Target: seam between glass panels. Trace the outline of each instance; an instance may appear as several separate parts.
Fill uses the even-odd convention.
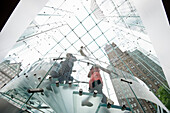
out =
[[[78,35],[76,35],[79,39],[72,43],[73,44],[74,44],[80,39],[87,34],[87,32],[82,35],[83,36],[78,37]],[[93,27],[88,30],[91,31],[92,29],[96,27],[96,25],[93,26]],[[97,23],[98,25],[102,20]],[[77,18],[77,17],[76,16],[76,18]],[[81,22],[81,21],[80,20],[80,22]],[[68,46],[68,48],[69,48],[69,47]]]
[[[132,88],[129,84],[128,82],[128,85],[134,95],[140,106],[144,113],[145,113],[144,109],[143,108],[136,95]],[[125,75],[123,75],[125,74],[121,72],[123,71],[120,71],[124,77],[126,79]]]
[[[52,68],[56,62],[54,63],[53,64],[48,71],[44,76],[40,82],[37,86],[36,88],[38,88],[44,80]],[[24,106],[26,104],[27,104],[30,99],[31,99],[34,94],[35,93],[31,94],[25,103],[25,104],[23,104],[21,108],[21,110]]]
[[[124,64],[133,76],[134,76],[133,74],[127,66],[120,57],[119,55],[117,55],[117,52],[114,50],[113,46],[111,44],[112,47],[119,59],[120,58],[121,61],[124,63]],[[103,36],[106,38],[109,44],[111,43],[108,41],[107,37],[103,34]],[[102,30],[99,27],[98,25],[96,25],[99,29],[103,33]],[[90,16],[95,23],[94,19]],[[86,11],[89,13],[85,7]],[[142,105],[141,107],[143,111]],[[137,96],[134,94],[134,95]],[[130,87],[131,88],[131,87]],[[134,93],[134,92],[133,92]],[[140,103],[140,102],[139,102]],[[140,104],[141,105],[141,104]]]
[[[157,80],[161,82],[164,87],[166,87],[165,90],[168,90],[170,89],[158,78],[153,74],[150,70],[138,60],[136,59],[139,63],[140,62],[140,63],[144,68],[150,72],[150,74],[152,74]],[[168,91],[167,92],[170,94],[170,92]]]
[[[130,52],[128,53],[132,54],[132,58],[134,54],[135,54],[135,57],[136,55],[139,59],[141,59],[137,61],[142,62],[140,60],[141,60],[151,68],[160,76],[165,80],[167,80],[158,72],[156,72],[158,71],[153,68],[145,61],[136,53],[131,53]],[[137,60],[137,59],[136,58],[136,60]]]
[[[97,43],[94,38],[93,38],[89,32],[82,23],[81,24],[83,27],[87,32],[93,40],[92,42],[95,42],[99,48],[101,48]],[[105,56],[105,54],[102,49],[101,50],[104,54]],[[96,27],[97,25],[97,23],[95,22]],[[92,16],[88,13],[90,17]],[[81,21],[77,18],[79,22]],[[96,39],[100,37],[101,35],[100,36],[96,38]],[[107,31],[107,30],[106,29],[106,31]],[[103,32],[102,31],[102,33],[103,33]]]
[[[103,34],[103,35],[108,42],[111,46],[112,47],[114,52],[115,52],[118,57],[126,67],[133,76],[135,76],[133,74],[124,62],[117,53],[114,49],[115,48],[111,45],[113,44],[110,44],[110,43],[105,35]],[[104,33],[102,31],[98,25],[96,25],[102,33]],[[93,18],[91,17],[94,22],[95,22]],[[87,9],[86,11],[88,12]]]
[[[76,49],[75,50],[79,51],[74,47],[74,44],[73,46],[72,44],[71,43],[65,36],[62,32],[61,33],[70,44],[71,45],[72,45],[72,47],[73,47]],[[86,71],[78,62],[79,66],[81,66],[84,71],[86,72]],[[65,52],[67,49],[64,48]],[[70,27],[69,25],[70,29],[72,28]]]
[[[32,36],[27,36],[26,38],[18,40],[15,42],[19,42],[33,37],[38,35],[41,34],[45,33],[46,32],[50,31],[54,29],[56,29],[60,27],[64,27],[62,26],[67,25],[65,24],[63,25],[52,28],[48,29],[49,30],[42,31],[36,34],[30,35]],[[35,37],[35,38],[36,38],[37,37]]]
[[[55,48],[53,47],[56,47],[58,43],[55,45],[50,49],[49,50],[44,56],[45,56],[53,49]],[[88,17],[89,16],[85,17],[82,21],[82,22],[88,18]],[[73,28],[74,29],[80,25],[80,23]],[[60,43],[64,38],[64,37],[58,42]],[[67,34],[66,36],[72,32],[72,30],[68,33]],[[91,12],[91,14],[97,9],[97,7],[95,10]]]

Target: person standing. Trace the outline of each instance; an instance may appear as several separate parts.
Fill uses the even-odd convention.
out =
[[[73,67],[74,66],[74,62],[77,61],[76,57],[71,54],[72,53],[68,53],[67,52],[65,61],[63,61],[59,64],[61,64],[60,70],[59,68],[58,75],[59,75],[58,79],[60,83],[64,83],[64,79],[65,80],[67,84],[69,81],[73,81],[73,77],[71,76]]]
[[[103,92],[102,90],[103,86],[103,82],[100,74],[100,70],[99,67],[95,66],[91,66],[93,67],[91,68],[89,73],[88,74],[89,79],[90,77],[89,84],[89,92],[92,93],[95,91],[93,90],[97,90],[98,93],[103,95],[103,97],[101,101],[103,103],[107,104],[107,98]],[[87,98],[86,99],[82,101],[82,106],[89,106],[90,107],[94,105],[90,102],[89,103],[90,97],[89,97]]]

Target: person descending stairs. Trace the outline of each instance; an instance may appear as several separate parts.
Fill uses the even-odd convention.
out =
[[[100,101],[103,103],[107,104],[109,102],[110,104],[114,104],[114,102],[107,98],[103,92],[102,90],[103,86],[103,83],[102,78],[100,74],[100,70],[98,66],[92,66],[89,73],[88,74],[89,79],[90,77],[89,84],[89,92],[92,93],[95,91],[97,91],[98,94],[102,94],[103,96],[102,100]],[[90,102],[89,103],[90,97],[87,98],[82,101],[82,106],[86,106],[90,107],[94,105]]]

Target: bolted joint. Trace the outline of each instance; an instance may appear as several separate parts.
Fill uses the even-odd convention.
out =
[[[31,107],[27,106],[26,105],[27,109],[31,110]]]
[[[12,100],[14,97],[14,95],[11,95]]]
[[[44,93],[42,91],[41,94],[42,95],[44,96]]]
[[[94,90],[93,95],[93,97],[97,97],[96,96],[98,92],[97,90]]]
[[[111,103],[109,101],[107,104],[107,108],[111,108]]]
[[[126,106],[124,104],[121,109],[122,111],[126,110]]]
[[[72,70],[72,72],[76,72],[76,70]]]
[[[50,74],[49,76],[49,80],[52,81],[52,78]]]
[[[79,89],[79,94],[81,97],[83,93],[83,89]]]
[[[72,85],[72,81],[69,81],[68,83],[70,88]]]
[[[56,81],[56,86],[59,87],[59,81]]]
[[[87,62],[87,66],[89,66],[89,64],[91,63]]]
[[[38,88],[34,89],[28,89],[27,92],[30,93],[34,93],[43,92],[45,91],[41,88]]]
[[[38,77],[38,80],[41,81],[41,77]]]

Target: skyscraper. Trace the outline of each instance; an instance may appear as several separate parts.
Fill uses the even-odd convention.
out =
[[[154,94],[148,90],[147,90],[146,86],[145,88],[141,82],[139,82],[140,80],[128,73],[119,69],[115,68],[115,71],[118,75],[111,74],[110,80],[111,78],[112,84],[113,86],[118,99],[119,104],[122,106],[124,105],[129,107],[134,110],[132,111],[135,113],[156,113],[156,111],[157,111],[155,106],[156,106],[153,102],[147,101],[146,100],[148,99],[143,96],[142,96],[139,94],[147,95],[147,93],[151,93],[154,97]],[[113,67],[111,66],[107,67],[111,69]]]
[[[109,59],[112,66],[111,66],[107,68],[111,68],[113,66],[120,77],[121,76],[121,74],[124,79],[126,75],[139,78],[141,80],[148,86],[150,91],[152,91],[155,95],[160,86],[167,82],[165,78],[161,67],[137,49],[135,51],[131,52],[128,51],[122,52],[118,46],[114,43],[111,44],[113,45],[106,45],[105,50],[107,54]],[[122,82],[115,82],[114,77],[112,78],[111,78],[113,86],[115,90],[120,105],[124,105],[124,104],[132,108],[136,113],[140,113],[144,111],[149,113],[152,112],[156,112],[155,104],[144,99],[138,99],[138,98],[134,96],[136,98],[123,98],[130,93],[133,95],[133,91],[131,91],[130,85],[128,89],[128,87],[122,84]],[[130,103],[131,106],[127,105]]]
[[[163,72],[161,67],[147,56],[138,50],[137,49],[131,52],[129,51],[122,52],[118,46],[114,43],[113,42],[111,47],[111,45],[106,45],[105,50],[107,54],[111,64],[115,67],[121,70],[125,71],[129,73],[133,76],[135,76],[139,78],[141,80],[149,87],[152,92],[156,94],[156,93],[160,86],[164,86],[166,88],[167,86],[165,85],[167,82],[165,78],[165,76]]]

